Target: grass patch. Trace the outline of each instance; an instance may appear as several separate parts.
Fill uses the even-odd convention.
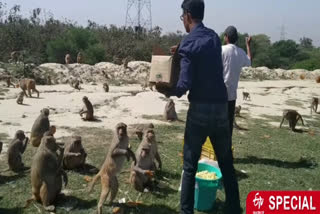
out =
[[[316,120],[308,122],[311,129],[316,131],[312,136],[309,132],[294,133],[285,127],[281,129],[269,125],[268,121],[280,121],[280,117],[266,117],[266,120],[252,119],[244,113],[244,118],[239,119],[249,131],[241,131],[235,130],[233,139],[235,162],[238,176],[242,207],[245,208],[246,198],[249,192],[255,190],[316,190],[320,189],[318,178],[320,171],[319,167],[320,157],[317,153],[320,149],[319,134],[320,121]],[[125,198],[129,200],[136,200],[143,201],[144,206],[134,209],[127,210],[127,213],[141,214],[152,213],[158,214],[179,213],[180,192],[178,192],[182,163],[179,154],[182,150],[182,139],[184,131],[185,123],[177,121],[168,126],[160,125],[155,126],[158,144],[163,164],[163,171],[157,174],[157,177],[166,187],[153,193],[138,194],[127,182],[129,175],[129,163],[125,163],[124,170],[119,177],[121,191],[118,192],[117,199]],[[0,174],[1,191],[0,196],[0,213],[38,213],[37,208],[32,205],[26,209],[22,208],[25,202],[31,195],[31,190],[29,172],[18,174],[7,172]],[[68,171],[69,179],[68,191],[70,195],[57,201],[57,213],[66,213],[75,214],[94,213],[100,193],[100,182],[95,188],[92,194],[86,194],[87,183],[84,179],[84,175],[77,172]],[[112,130],[108,130],[96,128],[80,128],[74,129],[66,128],[76,135],[81,135],[88,155],[87,163],[98,168],[103,162],[112,138]],[[30,166],[32,158],[36,151],[32,146],[28,146],[23,158],[25,165]],[[219,190],[216,209],[209,213],[221,213],[225,194]],[[130,137],[130,143],[135,151],[140,141],[134,135]],[[111,207],[105,205],[103,213],[111,213]],[[162,116],[146,116],[143,118],[154,119],[158,118],[162,120]],[[0,162],[0,169],[7,168],[6,162]],[[178,115],[185,122],[186,111]],[[57,142],[67,142],[69,138],[60,138]],[[69,212],[68,206],[72,208]]]
[[[162,115],[142,115],[143,120],[144,119],[151,120],[152,119],[157,120],[164,121],[164,116]]]

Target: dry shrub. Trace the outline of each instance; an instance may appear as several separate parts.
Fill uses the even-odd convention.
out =
[[[319,75],[316,79],[316,82],[319,83],[320,83],[320,77]]]
[[[305,74],[300,74],[300,78],[301,80],[305,80],[306,77]]]

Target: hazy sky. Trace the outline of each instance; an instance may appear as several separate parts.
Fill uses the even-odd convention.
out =
[[[315,45],[320,46],[320,0],[259,0],[205,0],[206,6],[206,11],[204,23],[209,27],[220,33],[229,25],[235,25],[241,33],[246,32],[250,34],[264,33],[270,36],[273,41],[280,40],[281,26],[285,26],[286,38],[297,40],[304,36],[313,39]],[[7,3],[8,9],[15,4],[21,5],[23,13],[29,16],[31,9],[39,7],[51,12],[55,18],[61,19],[65,18],[76,21],[80,24],[86,25],[88,19],[96,22],[100,24],[115,24],[119,26],[125,25],[125,19],[127,0],[23,0],[0,0],[1,1]],[[182,13],[180,7],[182,0],[151,0],[152,4],[152,18],[153,26],[160,26],[164,32],[173,32],[177,30],[183,30],[183,26],[179,18]]]

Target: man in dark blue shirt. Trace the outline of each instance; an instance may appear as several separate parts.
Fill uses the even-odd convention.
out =
[[[208,136],[213,144],[217,158],[223,177],[226,196],[226,213],[236,214],[241,213],[240,208],[239,191],[234,168],[231,147],[231,138],[229,130],[228,110],[227,103],[228,100],[226,87],[223,78],[223,69],[221,51],[221,43],[219,37],[213,30],[206,28],[202,22],[204,15],[204,4],[203,0],[185,0],[182,4],[183,14],[181,18],[188,34],[185,39],[181,42],[178,52],[181,58],[181,70],[179,80],[176,87],[173,91],[165,93],[168,96],[175,96],[180,97],[189,91],[188,97],[190,104],[187,116],[185,135],[184,152],[184,162],[183,166],[184,172],[182,181],[181,198],[181,214],[194,214],[194,202],[195,176],[199,159],[201,154],[202,146]]]

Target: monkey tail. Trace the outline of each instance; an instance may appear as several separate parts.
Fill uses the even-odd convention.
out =
[[[300,118],[302,122],[302,125],[305,126],[303,119],[301,115],[299,115]]]
[[[100,177],[100,172],[97,174],[96,174],[92,181],[89,185],[88,189],[88,193],[91,193],[94,187],[96,182],[97,182]]]

